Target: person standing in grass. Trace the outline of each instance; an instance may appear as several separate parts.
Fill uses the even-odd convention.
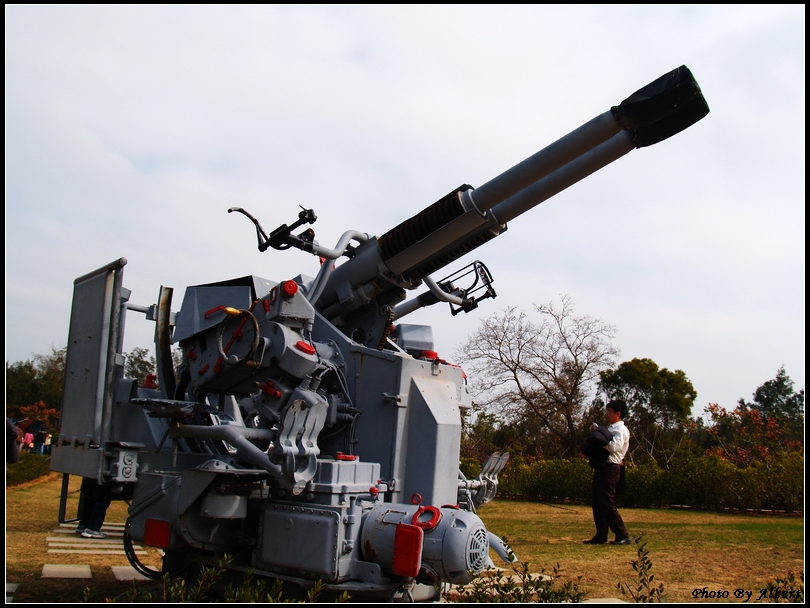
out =
[[[104,522],[107,510],[111,504],[111,500],[95,479],[85,477],[82,481],[80,503],[80,520],[75,532],[85,538],[102,539],[108,536],[100,531]]]
[[[622,518],[616,506],[616,490],[620,480],[623,460],[628,450],[630,434],[623,420],[627,414],[627,404],[621,400],[613,400],[606,405],[606,417],[609,423],[608,430],[612,438],[603,448],[607,453],[606,460],[594,468],[592,487],[592,507],[596,533],[591,539],[584,541],[584,544],[607,544],[609,531],[614,532],[615,538],[609,544],[620,545],[630,544],[630,538]],[[594,423],[594,431],[599,427]]]

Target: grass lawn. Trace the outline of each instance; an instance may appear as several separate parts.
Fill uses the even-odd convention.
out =
[[[754,592],[751,601],[755,601],[765,584],[792,571],[798,574],[804,570],[804,522],[802,516],[775,516],[743,515],[670,510],[624,509],[622,513],[631,535],[643,535],[642,542],[647,541],[656,581],[665,585],[665,602],[706,602],[691,597],[695,588],[730,591],[728,601],[738,601],[732,594],[737,589]],[[114,580],[109,566],[128,564],[125,556],[95,556],[49,553],[46,539],[58,525],[58,504],[62,476],[54,474],[28,484],[6,488],[6,581],[20,584],[14,596],[14,603],[36,602],[65,603],[82,602],[86,586],[92,588],[91,600],[102,601],[125,592],[132,584]],[[620,580],[632,584],[637,580],[631,564],[637,554],[634,546],[590,546],[581,544],[594,533],[590,508],[586,506],[555,505],[498,499],[480,509],[479,514],[491,531],[509,541],[521,562],[529,562],[533,571],[550,570],[558,563],[569,577],[581,576],[580,586],[588,592],[587,598],[626,598],[616,589]],[[93,580],[41,578],[43,564],[90,564],[93,574]],[[126,503],[114,502],[108,511],[107,522],[125,522]],[[75,515],[80,478],[71,478],[72,495],[68,516]],[[149,549],[150,555],[141,561],[154,568],[159,566],[159,558],[155,549]],[[493,562],[501,562],[493,552]]]
[[[683,510],[623,509],[621,512],[631,536],[641,535],[650,553],[656,583],[664,583],[666,602],[703,602],[712,600],[692,598],[694,589],[730,591],[727,601],[735,601],[734,590],[754,591],[751,601],[755,601],[765,584],[792,571],[797,575],[804,570],[804,516],[744,515]],[[631,600],[618,591],[617,584],[623,581],[632,585],[638,580],[631,564],[638,556],[635,546],[583,545],[581,541],[591,538],[595,531],[590,507],[579,505],[555,505],[496,499],[477,512],[492,532],[507,539],[521,562],[529,562],[532,570],[551,570],[558,562],[569,577],[582,576],[581,584],[588,592],[588,598],[611,597]]]
[[[85,601],[85,588],[90,588],[89,600],[103,602],[108,598],[113,598],[131,588],[131,583],[116,580],[110,567],[130,565],[125,555],[100,555],[48,553],[48,537],[56,536],[52,533],[58,526],[59,499],[62,481],[61,474],[52,473],[47,476],[25,484],[6,488],[6,582],[20,584],[13,596],[13,603],[72,603]],[[41,578],[44,564],[85,564],[91,567],[93,579],[63,579]],[[121,501],[114,501],[107,512],[106,523],[124,523],[127,517],[127,504]],[[81,477],[71,476],[70,493],[67,510],[67,518],[76,517]],[[149,556],[141,558],[142,562],[153,568],[159,568],[161,561],[156,549],[148,549]],[[65,540],[73,540],[68,535]]]

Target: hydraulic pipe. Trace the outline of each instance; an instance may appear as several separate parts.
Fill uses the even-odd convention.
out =
[[[263,441],[271,441],[274,436],[272,431],[227,425],[210,426],[184,425],[171,428],[169,435],[173,439],[184,437],[221,440],[231,445],[237,449],[237,453],[242,457],[268,472],[281,482],[285,482],[285,476],[280,466],[271,462],[269,456],[263,451],[254,445],[250,440]]]
[[[464,304],[464,300],[459,296],[444,292],[432,278],[427,276],[422,280],[429,289],[428,294],[424,294],[398,305],[394,309],[394,320],[401,318],[420,308],[434,303],[439,301],[446,302],[460,306]]]

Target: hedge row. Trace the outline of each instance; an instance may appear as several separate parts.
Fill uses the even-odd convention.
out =
[[[804,460],[802,452],[790,452],[770,456],[764,461],[743,469],[717,456],[697,456],[689,453],[673,460],[668,469],[661,469],[654,460],[627,468],[627,493],[619,497],[619,505],[627,507],[659,507],[682,506],[712,510],[774,510],[790,512],[802,511],[804,503]],[[585,459],[531,461],[518,457],[513,459],[499,477],[499,495],[552,502],[569,502],[590,504],[592,471]],[[461,465],[468,477],[475,477],[474,464],[465,460]]]
[[[25,452],[19,454],[19,461],[14,464],[6,464],[6,487],[16,486],[36,479],[50,473],[50,456],[36,454]]]
[[[801,452],[789,452],[769,456],[766,460],[749,467],[741,468],[717,456],[699,456],[688,454],[674,459],[668,469],[662,469],[653,461],[627,468],[627,493],[619,498],[620,505],[627,507],[654,507],[687,506],[694,508],[716,510],[773,510],[790,512],[803,511],[804,499],[804,458]],[[529,461],[517,456],[511,460],[499,477],[499,495],[562,503],[569,502],[590,504],[592,471],[585,459]],[[19,463],[6,467],[6,487],[17,485],[49,473],[50,457],[23,453]],[[461,468],[468,478],[474,478],[481,466],[473,460],[463,459]]]

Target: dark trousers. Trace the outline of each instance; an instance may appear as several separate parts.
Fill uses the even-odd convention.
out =
[[[99,532],[103,524],[106,516],[106,512],[111,503],[111,499],[104,496],[100,488],[95,480],[88,478],[84,478],[82,484],[80,506],[81,510],[79,514],[80,521],[78,527]]]
[[[617,464],[605,464],[597,467],[594,471],[592,490],[592,502],[593,516],[596,527],[596,539],[607,540],[609,531],[613,532],[618,539],[628,538],[628,533],[621,516],[616,506],[616,488],[620,478],[621,466]]]

